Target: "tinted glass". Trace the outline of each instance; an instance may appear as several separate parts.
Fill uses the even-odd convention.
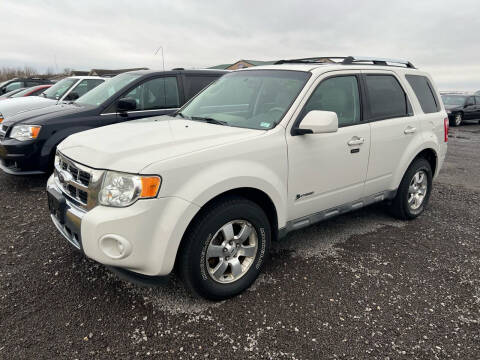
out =
[[[48,89],[44,92],[42,94],[44,97],[55,100],[59,100],[75,83],[77,83],[78,79],[74,78],[66,78],[61,80]]]
[[[83,79],[73,90],[72,88],[72,92],[75,92],[80,97],[99,85],[104,82],[104,80],[98,79]]]
[[[360,107],[358,86],[358,82],[356,76],[342,76],[324,80],[317,87],[308,101],[303,111],[303,117],[310,111],[315,110],[331,111],[337,114],[339,123],[339,127],[352,125],[360,122]]]
[[[13,82],[6,86],[6,92],[9,92],[23,87],[23,82]]]
[[[193,97],[204,88],[212,82],[217,79],[217,77],[205,76],[186,76],[185,83],[185,90],[186,100],[188,100]]]
[[[442,100],[444,103],[444,105],[455,106],[462,106],[464,105],[466,100],[466,96],[458,95],[442,95]]]
[[[40,84],[44,82],[40,81],[37,81],[29,80],[31,81],[26,81],[26,86],[29,87],[35,86]]]
[[[426,77],[417,75],[406,75],[406,78],[409,83],[414,91],[415,94],[420,103],[423,113],[434,113],[439,111],[440,109],[438,102],[433,92],[432,87],[429,81]]]
[[[123,73],[112,78],[106,81],[85,94],[74,102],[87,105],[98,106],[103,103],[111,97],[116,94],[132,82],[142,76],[141,74],[129,73]]]
[[[476,104],[479,105],[480,105],[480,96],[475,96]]]
[[[368,96],[370,117],[375,120],[407,116],[407,107],[406,96],[404,92],[396,78],[390,75],[367,75],[366,80],[366,85]]]
[[[147,81],[138,86],[122,97],[134,99],[137,104],[137,110],[149,110],[167,108],[177,108],[180,104],[176,77],[161,77],[163,78],[158,78]]]
[[[273,128],[282,118],[304,86],[310,75],[308,72],[277,70],[254,70],[234,72],[223,76],[203,91],[181,110],[181,115],[187,118],[209,118],[220,121],[230,126],[267,130]]]
[[[468,97],[466,101],[466,105],[468,106],[476,104],[475,103],[475,101],[473,96],[469,97]]]

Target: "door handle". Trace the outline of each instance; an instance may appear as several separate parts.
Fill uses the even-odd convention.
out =
[[[347,142],[348,146],[354,146],[363,144],[365,141],[365,139],[360,137],[354,136]]]
[[[416,127],[409,126],[404,130],[404,134],[412,134],[416,132]]]

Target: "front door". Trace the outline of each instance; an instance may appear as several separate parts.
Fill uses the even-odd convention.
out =
[[[147,80],[138,85],[127,93],[119,97],[134,99],[137,105],[135,110],[124,113],[117,113],[117,122],[128,121],[148,117],[163,115],[172,113],[178,109],[181,103],[177,79],[176,75],[169,77],[159,77]]]
[[[362,122],[362,103],[359,90],[360,78],[358,74],[347,72],[339,72],[334,75],[324,75],[317,81],[315,90],[311,94],[299,116],[301,120],[310,110],[334,111],[337,115],[339,120],[339,130],[334,133],[297,135],[287,134],[289,171],[288,192],[289,212],[289,221],[352,202],[362,197],[369,157],[370,137],[370,124]]]

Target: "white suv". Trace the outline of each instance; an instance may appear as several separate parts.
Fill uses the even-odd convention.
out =
[[[447,150],[448,118],[437,91],[429,75],[414,68],[411,63],[396,60],[346,57],[342,58],[313,58],[281,61],[274,65],[236,71],[223,76],[190,101],[174,115],[150,118],[104,127],[72,135],[58,146],[55,170],[47,185],[52,220],[66,239],[90,258],[138,281],[167,275],[176,267],[190,291],[210,299],[223,299],[236,295],[248,287],[257,277],[268,254],[270,243],[291,231],[376,202],[389,200],[394,215],[402,219],[413,219],[423,212],[430,196],[433,178],[440,170]]]

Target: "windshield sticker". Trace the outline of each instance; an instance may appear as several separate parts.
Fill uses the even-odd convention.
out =
[[[272,123],[266,122],[262,122],[261,121],[260,126],[266,128],[270,128],[271,124]]]

